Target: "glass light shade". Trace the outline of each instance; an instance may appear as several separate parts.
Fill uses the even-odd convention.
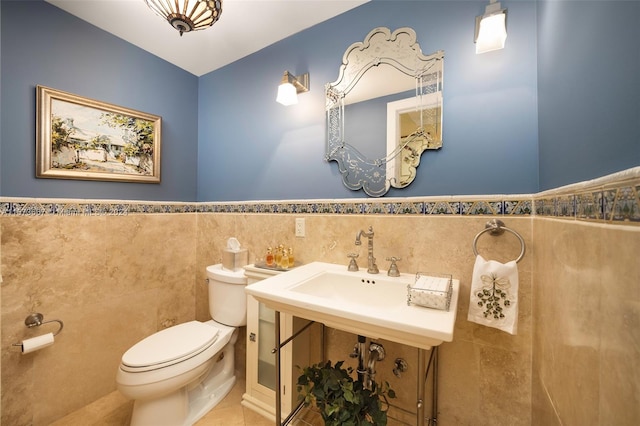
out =
[[[185,32],[200,30],[208,28],[218,21],[222,12],[222,0],[145,0],[146,4],[158,15],[171,24],[174,28],[178,30],[181,36]]]
[[[278,91],[276,101],[281,104],[287,106],[299,103],[298,102],[297,95],[297,91],[293,84],[289,83],[283,83],[278,87]]]
[[[476,42],[476,53],[478,54],[500,49],[504,48],[506,37],[507,39],[506,26],[506,13],[499,13],[489,16],[483,17],[480,22],[478,36]]]

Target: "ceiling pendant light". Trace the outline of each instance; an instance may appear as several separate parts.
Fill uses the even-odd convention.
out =
[[[178,30],[181,36],[185,32],[200,30],[208,28],[218,21],[222,12],[222,0],[144,0],[148,7],[171,24],[174,28]]]

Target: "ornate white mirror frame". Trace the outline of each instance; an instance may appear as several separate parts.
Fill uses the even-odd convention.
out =
[[[442,96],[444,51],[438,51],[427,56],[423,55],[416,39],[415,31],[407,27],[399,28],[392,33],[388,28],[380,27],[372,30],[363,41],[352,44],[345,52],[337,81],[326,84],[327,142],[325,160],[337,162],[345,186],[352,190],[363,189],[366,194],[373,197],[384,196],[391,186],[398,188],[406,187],[414,180],[422,152],[427,149],[439,149],[442,145]],[[379,114],[355,113],[355,108],[366,111],[382,110],[388,127],[384,135],[379,135],[381,142],[367,133],[368,122],[381,120]],[[371,156],[362,153],[374,145],[373,152],[380,150],[382,154]],[[347,110],[350,116],[348,127],[346,117]],[[355,117],[364,122],[356,123]]]

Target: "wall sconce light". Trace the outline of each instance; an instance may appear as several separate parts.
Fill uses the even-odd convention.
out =
[[[507,9],[502,9],[500,3],[495,0],[490,0],[490,4],[486,6],[484,15],[476,16],[475,27],[475,32],[476,54],[479,54],[504,48],[506,37],[507,39],[506,26],[506,19]]]
[[[309,91],[309,75],[308,73],[298,76],[294,76],[287,71],[285,71],[280,85],[278,91],[276,101],[281,104],[287,106],[298,103],[297,94]]]

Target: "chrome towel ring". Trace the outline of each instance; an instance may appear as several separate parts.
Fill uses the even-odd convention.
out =
[[[506,227],[502,221],[498,219],[492,219],[485,224],[485,229],[476,235],[473,241],[473,251],[476,256],[478,255],[477,246],[477,242],[480,236],[488,231],[492,236],[497,236],[501,235],[506,231],[511,233],[516,236],[519,240],[521,245],[521,252],[515,262],[519,262],[524,256],[525,252],[525,243],[523,238],[516,231]]]

